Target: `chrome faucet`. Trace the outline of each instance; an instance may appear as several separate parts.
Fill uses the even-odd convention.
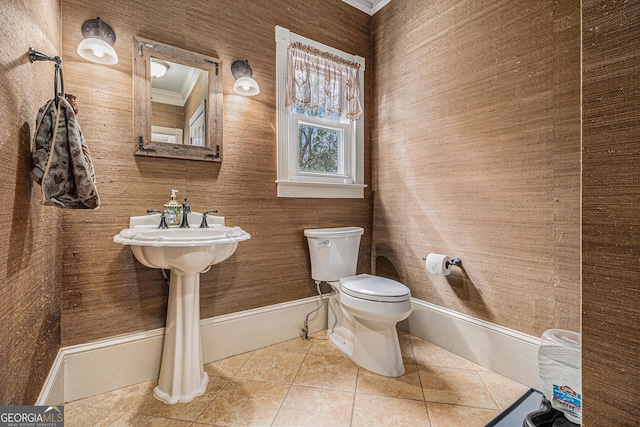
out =
[[[188,222],[188,214],[192,212],[191,211],[190,205],[187,201],[187,198],[185,198],[182,204],[182,220],[180,226],[180,228],[189,228],[190,226]]]

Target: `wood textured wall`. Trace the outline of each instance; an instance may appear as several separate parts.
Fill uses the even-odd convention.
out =
[[[36,112],[53,94],[53,62],[30,64],[27,52],[30,45],[48,55],[56,55],[61,51],[60,8],[58,0],[42,0],[26,2],[4,2],[0,10],[0,46],[0,151],[2,155],[2,167],[0,171],[0,216],[3,220],[0,229],[0,392],[0,405],[34,405],[60,344],[61,239],[61,216],[59,209],[41,206],[42,197],[39,186],[31,181],[29,174],[31,170],[30,140],[35,129]]]
[[[109,336],[161,327],[165,319],[167,289],[159,271],[139,265],[128,248],[112,243],[112,236],[127,226],[129,216],[142,214],[148,208],[160,208],[169,198],[171,188],[179,189],[179,197],[188,197],[193,210],[218,209],[231,225],[238,225],[252,234],[252,239],[241,243],[233,256],[201,277],[201,316],[205,318],[310,296],[316,292],[311,278],[303,228],[356,225],[367,229],[360,250],[359,271],[369,271],[372,215],[372,197],[369,189],[364,199],[350,200],[277,199],[276,195],[275,24],[312,39],[361,56],[371,65],[370,17],[339,0],[319,1],[274,0],[167,1],[154,3],[153,9],[127,0],[100,2],[85,0],[62,0],[63,52],[67,89],[78,97],[80,123],[93,156],[102,206],[93,212],[65,212],[63,219],[64,235],[62,309],[62,342],[69,345]],[[133,157],[132,78],[131,38],[135,35],[219,58],[223,60],[224,104],[224,160],[222,165],[191,161]],[[101,66],[81,60],[74,50],[81,39],[80,27],[83,21],[99,16],[117,32],[115,47],[121,61],[114,67]],[[251,98],[234,95],[230,65],[234,60],[248,58],[262,94]],[[370,136],[366,134],[365,182],[370,183]],[[370,71],[365,72],[365,103],[372,105]],[[369,116],[365,128],[370,129]]]
[[[375,100],[373,144],[374,150],[374,233],[372,245],[372,262],[378,274],[398,278],[410,287],[413,296],[469,315],[537,336],[548,328],[557,327],[580,331],[580,2],[510,0],[462,2],[451,0],[428,2],[409,0],[392,2],[373,17],[374,78]],[[447,277],[428,275],[421,258],[432,252],[461,257],[464,267]]]
[[[637,382],[640,377],[640,145],[640,3],[586,0],[583,4],[583,197],[582,207],[583,227],[582,235],[583,267],[582,301],[583,355],[583,391],[585,426],[637,426],[640,418],[640,387]]]
[[[152,102],[152,125],[173,128],[184,129],[185,120],[183,107],[167,104],[156,102]],[[183,141],[179,141],[179,143],[183,143]]]

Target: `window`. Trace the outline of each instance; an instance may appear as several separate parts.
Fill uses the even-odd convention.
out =
[[[294,34],[284,28],[276,26],[277,55],[278,175],[278,197],[357,198],[364,198],[364,120],[362,116],[363,95],[359,89],[363,84],[365,59],[345,53]]]

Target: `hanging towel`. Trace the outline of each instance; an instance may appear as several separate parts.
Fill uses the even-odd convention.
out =
[[[37,116],[36,129],[32,146],[32,157],[34,165],[31,175],[33,180],[42,186],[43,197],[43,204],[72,209],[97,209],[101,203],[97,192],[95,174],[90,154],[75,114],[71,105],[64,97],[58,97],[58,108],[53,98],[40,109]]]

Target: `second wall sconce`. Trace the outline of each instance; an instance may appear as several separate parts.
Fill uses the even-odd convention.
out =
[[[95,19],[86,20],[82,25],[81,31],[84,38],[78,45],[77,52],[80,56],[88,60],[99,64],[108,65],[113,65],[118,63],[118,57],[116,52],[112,47],[116,39],[115,33],[109,25],[98,17]]]
[[[234,85],[234,92],[241,95],[252,96],[259,94],[260,90],[258,83],[252,78],[252,70],[248,63],[248,60],[235,60],[231,66],[231,71],[235,79],[237,79]]]

